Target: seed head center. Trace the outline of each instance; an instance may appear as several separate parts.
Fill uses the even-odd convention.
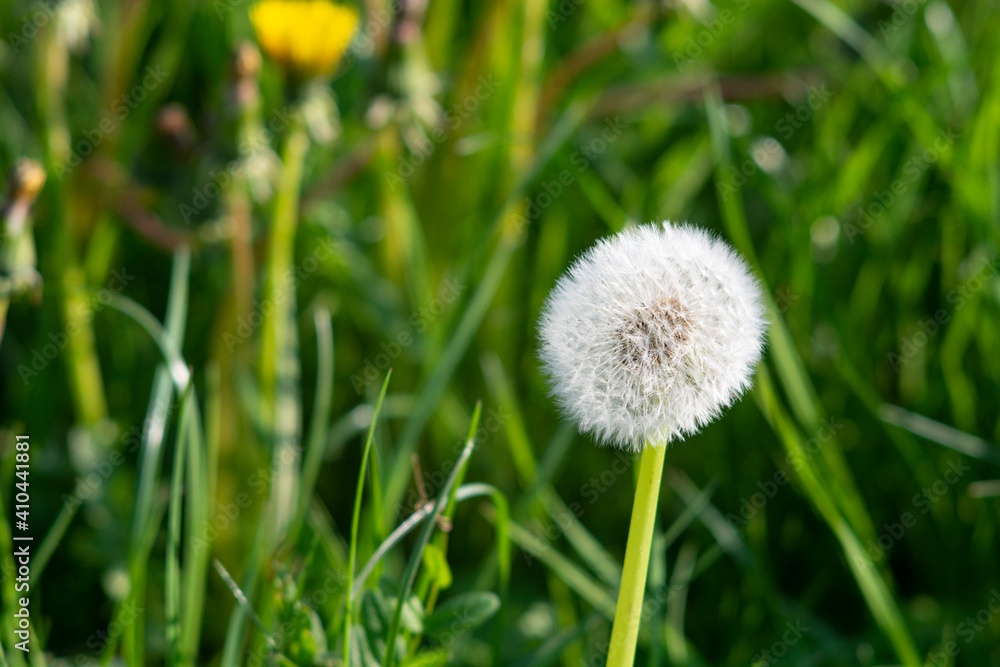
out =
[[[635,369],[655,369],[671,362],[681,347],[689,341],[692,330],[689,311],[675,298],[671,297],[637,308],[627,317],[617,333],[619,339],[618,350],[621,362],[627,367]]]

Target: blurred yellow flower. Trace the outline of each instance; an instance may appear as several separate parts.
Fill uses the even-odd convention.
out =
[[[338,65],[351,42],[359,21],[358,12],[352,7],[332,3],[326,0],[263,0],[250,9],[250,16],[255,32],[264,52],[292,73],[306,77],[318,76],[331,73]]]

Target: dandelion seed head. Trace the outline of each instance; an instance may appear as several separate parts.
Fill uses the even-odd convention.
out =
[[[559,405],[580,429],[606,444],[637,451],[648,441],[662,446],[697,432],[739,398],[751,386],[752,375],[762,353],[766,323],[759,284],[745,263],[727,244],[698,227],[668,223],[639,226],[603,240],[580,256],[551,292],[542,313],[540,355]]]

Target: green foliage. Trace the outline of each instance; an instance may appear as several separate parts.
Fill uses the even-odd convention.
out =
[[[663,219],[688,220],[723,235],[752,263],[769,295],[771,340],[753,392],[714,424],[667,453],[636,664],[988,665],[1000,663],[999,588],[1000,274],[1000,14],[990,2],[839,0],[677,2],[571,1],[363,3],[368,23],[332,82],[298,86],[264,55],[262,69],[234,67],[233,56],[252,35],[245,0],[0,2],[0,170],[27,156],[43,165],[48,180],[22,222],[15,206],[2,209],[0,299],[0,664],[339,665],[603,665],[621,572],[636,465],[629,455],[595,447],[560,420],[536,361],[538,312],[547,293],[578,252],[622,226]],[[15,435],[31,435],[31,654],[15,649]]]

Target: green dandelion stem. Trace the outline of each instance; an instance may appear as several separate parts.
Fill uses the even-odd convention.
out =
[[[642,453],[621,581],[608,654],[607,667],[620,667],[633,665],[640,623],[660,486],[667,446],[655,447],[648,443]]]
[[[301,426],[301,405],[298,391],[299,371],[293,260],[295,231],[297,227],[298,205],[305,157],[309,144],[307,130],[300,114],[296,114],[284,144],[282,155],[283,169],[273,213],[267,276],[261,303],[265,317],[261,343],[260,378],[264,424],[272,439],[275,475],[272,483],[271,502],[273,538],[280,539],[293,515],[299,468],[298,444]]]

